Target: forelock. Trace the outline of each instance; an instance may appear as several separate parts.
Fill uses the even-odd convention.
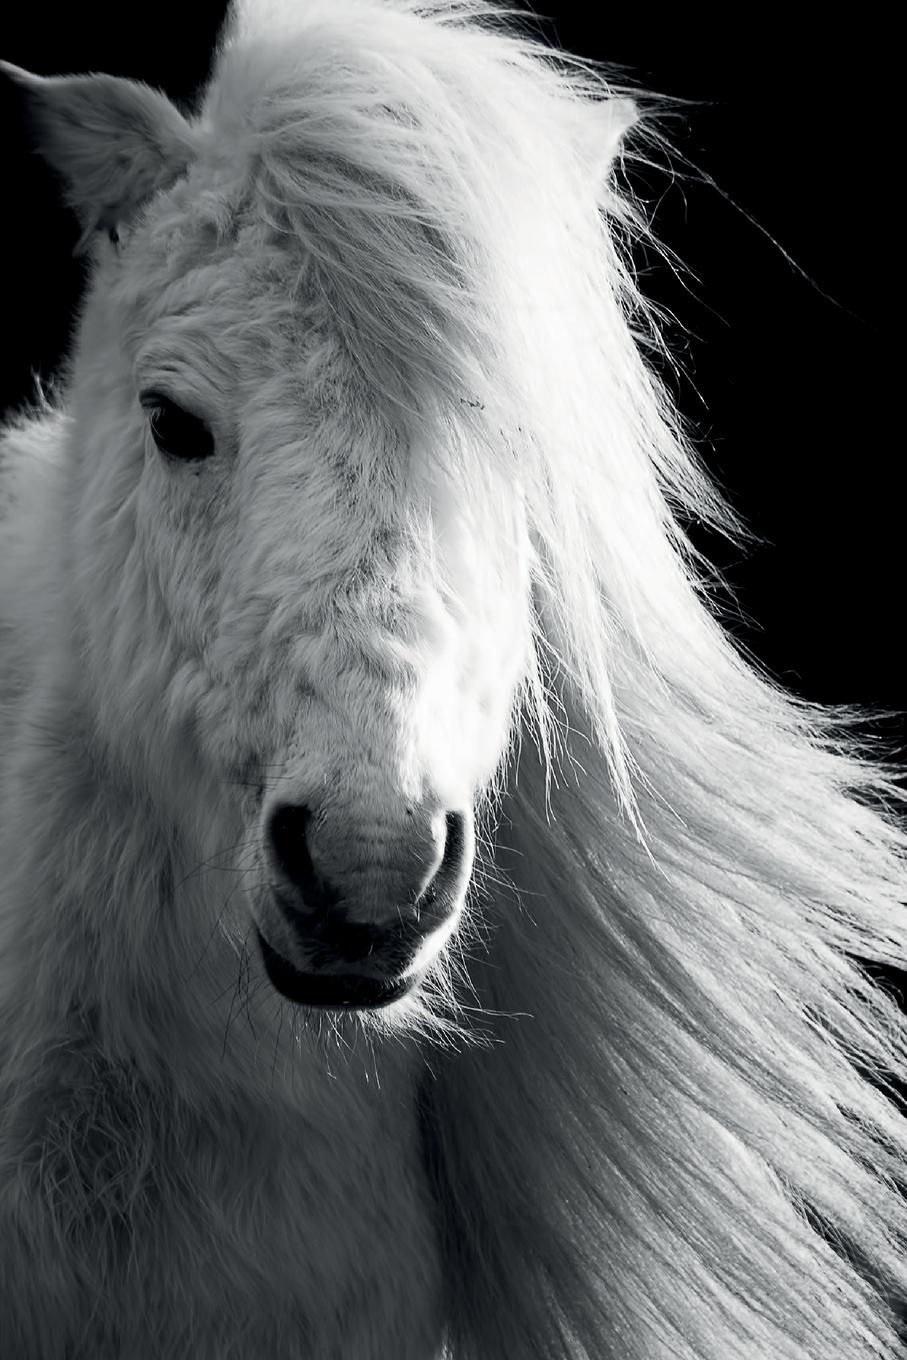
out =
[[[477,24],[481,6],[423,6],[367,0],[294,4],[247,0],[235,8],[202,113],[220,185],[207,206],[225,222],[257,217],[298,258],[310,284],[329,302],[339,331],[366,379],[395,406],[411,412],[421,399],[471,402],[477,408],[506,405],[508,353],[499,318],[517,305],[532,307],[525,280],[527,248],[541,274],[555,268],[558,228],[572,209],[595,219],[595,186],[581,168],[577,123],[591,112],[584,94],[540,47]],[[450,22],[452,13],[473,18],[471,27]]]
[[[621,248],[620,232],[651,238],[629,194],[617,192],[610,172],[633,109],[601,69],[516,32],[504,34],[491,4],[401,0],[239,0],[220,49],[198,127],[211,177],[209,210],[257,223],[299,263],[299,280],[329,316],[358,381],[402,431],[430,439],[478,501],[495,477],[506,476],[525,505],[536,551],[533,569],[547,606],[540,625],[581,688],[625,806],[633,810],[632,779],[611,679],[624,661],[632,692],[638,662],[661,644],[664,605],[687,588],[694,551],[674,517],[679,510],[733,534],[737,523],[702,472],[659,379],[647,369],[636,342],[656,329]]]

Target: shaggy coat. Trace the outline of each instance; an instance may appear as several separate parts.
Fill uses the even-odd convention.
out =
[[[862,963],[907,964],[902,793],[852,733],[854,715],[790,698],[735,645],[709,596],[714,579],[683,531],[692,517],[742,539],[741,527],[705,476],[647,356],[659,339],[627,261],[646,224],[615,170],[657,138],[645,96],[632,103],[592,65],[548,51],[480,0],[241,0],[229,19],[206,91],[191,114],[144,86],[102,75],[40,79],[13,68],[34,133],[80,219],[92,276],[60,390],[8,425],[0,453],[0,1353],[9,1360],[571,1360],[894,1360],[897,1300],[907,1297],[907,1120],[886,1082],[907,1076],[905,1020]],[[277,796],[320,787],[343,825],[337,855],[376,854],[389,811],[430,783],[447,805],[475,808],[478,858],[459,923],[414,994],[384,1011],[342,1014],[293,1006],[270,987],[254,937],[270,920],[262,818]],[[208,434],[211,455],[178,462],[161,455],[146,408],[163,392]]]

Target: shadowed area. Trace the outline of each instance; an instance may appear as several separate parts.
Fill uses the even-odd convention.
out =
[[[262,936],[260,932],[256,932],[266,971],[270,980],[278,992],[292,1002],[306,1006],[351,1009],[375,1009],[387,1006],[407,993],[415,983],[414,978],[387,981],[358,974],[324,974],[302,973],[275,951]]]

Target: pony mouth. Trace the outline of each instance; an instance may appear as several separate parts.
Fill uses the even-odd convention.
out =
[[[383,978],[353,972],[341,974],[308,973],[300,970],[272,947],[256,928],[259,947],[267,976],[277,992],[288,1000],[298,1005],[343,1010],[370,1010],[383,1008],[406,995],[413,987],[417,980],[414,976]]]

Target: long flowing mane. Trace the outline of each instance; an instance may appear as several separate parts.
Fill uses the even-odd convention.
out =
[[[858,735],[859,712],[810,704],[785,692],[733,639],[713,600],[717,576],[687,536],[692,521],[744,542],[747,532],[707,475],[650,356],[663,353],[657,314],[635,283],[631,250],[651,229],[615,166],[645,159],[659,138],[656,101],[626,89],[595,64],[555,52],[515,27],[512,13],[482,0],[239,0],[223,38],[198,123],[225,150],[219,185],[173,211],[173,231],[188,211],[226,241],[250,200],[275,232],[303,245],[306,269],[358,374],[413,442],[443,439],[455,473],[481,497],[493,472],[525,505],[532,541],[535,654],[519,696],[509,750],[480,810],[478,868],[434,1027],[427,1019],[417,1106],[441,1230],[451,1360],[840,1360],[901,1355],[896,1310],[907,1294],[907,1122],[890,1081],[907,1076],[907,1021],[865,965],[907,966],[903,799],[895,774]]]

